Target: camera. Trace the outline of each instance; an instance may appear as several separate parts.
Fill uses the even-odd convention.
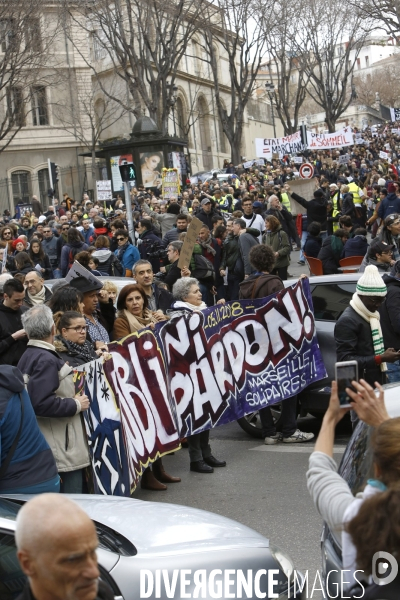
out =
[[[167,250],[163,248],[160,248],[160,247],[159,243],[155,242],[154,243],[150,245],[147,253],[147,257],[150,258],[166,259],[167,257]]]

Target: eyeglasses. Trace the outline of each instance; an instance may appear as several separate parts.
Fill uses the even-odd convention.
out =
[[[84,326],[68,327],[64,329],[74,330],[77,333],[82,332],[86,332],[88,328],[88,326],[86,325]]]
[[[43,233],[51,233],[51,230],[43,230]]]
[[[118,237],[117,239],[118,243],[120,241],[125,241],[126,238]]]
[[[69,227],[62,227],[62,231],[68,231],[69,229]]]
[[[5,231],[4,233],[3,231],[3,235],[7,235],[11,236],[12,235],[10,231]]]

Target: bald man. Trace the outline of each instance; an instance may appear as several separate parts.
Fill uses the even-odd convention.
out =
[[[44,285],[44,279],[41,274],[36,270],[27,273],[24,282],[24,286],[26,291],[25,296],[23,303],[26,306],[30,308],[38,304],[43,304],[47,303],[50,299],[52,295],[51,291]]]
[[[22,570],[28,578],[28,583],[24,591],[16,600],[113,600],[114,596],[109,587],[99,580],[99,572],[96,553],[98,542],[95,526],[87,514],[74,502],[64,496],[57,494],[41,494],[26,503],[20,510],[17,517],[15,538],[17,547],[17,554]]]

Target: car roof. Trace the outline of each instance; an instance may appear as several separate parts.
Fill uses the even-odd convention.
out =
[[[357,282],[360,277],[361,277],[362,273],[352,273],[350,274],[324,275],[320,276],[312,276],[308,278],[310,285],[333,283],[331,284],[350,283]],[[288,287],[296,283],[296,278],[294,278],[283,281],[285,287]]]
[[[118,289],[118,294],[123,287],[129,284],[136,283],[136,281],[134,278],[126,277],[101,276],[100,276],[96,277],[100,282],[104,283],[106,281],[110,281],[115,284]],[[56,283],[60,281],[59,279],[51,279],[44,282],[45,286],[51,290]]]

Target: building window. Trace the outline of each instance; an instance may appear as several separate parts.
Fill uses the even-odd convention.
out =
[[[48,115],[47,101],[46,94],[46,88],[43,86],[36,86],[32,88],[32,102],[33,124],[35,126],[43,126],[49,124]]]
[[[4,53],[9,49],[13,42],[16,38],[15,33],[15,21],[12,19],[2,19],[0,22],[0,44],[1,52]]]
[[[21,170],[12,173],[11,178],[13,198],[14,206],[15,206],[19,203],[29,203],[30,198],[31,194],[31,177],[30,172]]]
[[[42,45],[40,23],[40,18],[30,18],[26,24],[25,29],[25,41],[26,47],[30,49],[32,52],[39,53],[42,51]]]
[[[22,127],[26,125],[25,114],[25,107],[24,102],[23,91],[22,87],[12,87],[7,89],[7,102],[8,118],[11,126]]]
[[[99,36],[98,32],[93,35],[93,49],[94,59],[96,60],[100,60],[105,58],[107,54],[107,51]]]

